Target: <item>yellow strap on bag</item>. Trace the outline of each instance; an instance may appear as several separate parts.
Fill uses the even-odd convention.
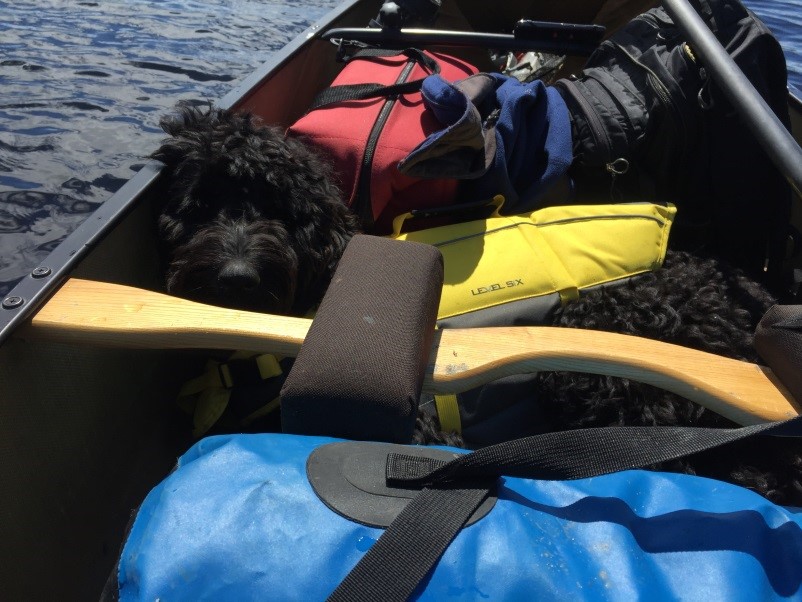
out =
[[[461,419],[459,411],[458,397],[454,394],[435,394],[433,396],[437,414],[440,424],[440,428],[445,432],[452,432],[461,433]]]
[[[401,234],[401,230],[410,213],[395,219],[393,238],[433,244],[441,250],[444,260],[444,284],[438,314],[441,326],[456,317],[472,315],[472,322],[457,325],[492,325],[499,312],[491,316],[488,310],[528,299],[555,297],[555,304],[563,304],[578,297],[581,290],[622,280],[661,267],[665,256],[670,229],[676,212],[675,206],[644,203],[593,205],[555,206],[516,216],[500,216],[499,211],[503,198],[493,199],[495,210],[489,218]],[[441,427],[447,431],[462,432],[457,395],[435,395],[434,400]]]
[[[440,249],[444,257],[445,279],[437,319],[448,318],[525,299],[558,292],[563,303],[575,298],[582,289],[609,283],[659,268],[664,260],[670,230],[676,211],[675,206],[646,203],[624,204],[555,206],[516,216],[501,216],[496,212],[486,219],[454,224],[406,233],[399,233],[403,218],[398,220],[393,238],[432,244]]]

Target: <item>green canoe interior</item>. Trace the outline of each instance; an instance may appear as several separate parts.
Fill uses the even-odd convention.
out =
[[[207,357],[202,353],[104,349],[10,338],[0,349],[0,480],[4,497],[0,510],[0,589],[5,600],[97,599],[116,558],[131,513],[147,492],[173,467],[176,458],[191,442],[174,403],[179,385],[196,373]],[[154,186],[149,188],[120,223],[101,240],[73,272],[74,276],[161,290],[161,276],[153,225]],[[543,20],[600,23],[612,30],[655,3],[638,1],[495,2],[491,13],[486,2],[445,0],[440,27],[497,31],[524,16]],[[320,88],[333,78],[337,68],[333,44],[318,40],[304,45],[233,104],[254,111],[270,123],[290,124]],[[363,26],[378,12],[379,0],[354,4],[329,26]],[[485,60],[483,51],[448,51],[476,61]],[[793,112],[796,139],[802,137],[802,117],[797,106]],[[582,65],[582,57],[569,60],[574,69]]]

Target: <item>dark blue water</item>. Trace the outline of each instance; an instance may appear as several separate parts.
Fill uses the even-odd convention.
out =
[[[0,230],[0,296],[4,295],[95,208],[130,178],[162,137],[157,121],[179,101],[216,100],[309,24],[337,4],[337,0],[105,0],[98,2],[51,0],[0,2]],[[802,28],[794,23],[802,8],[802,0],[752,0],[747,4],[759,13],[782,42],[787,54],[791,85],[802,91]]]
[[[0,1],[0,256],[0,297],[42,260],[83,219],[133,175],[164,134],[158,127],[159,117],[170,111],[178,100],[197,101],[219,99],[276,50],[335,5],[338,0],[104,0],[98,3],[61,0]]]

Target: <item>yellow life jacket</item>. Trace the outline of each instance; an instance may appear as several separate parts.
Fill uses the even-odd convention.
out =
[[[527,300],[541,298],[541,305],[552,307],[577,298],[582,290],[611,283],[659,268],[664,260],[670,230],[676,211],[675,206],[648,203],[560,206],[548,207],[522,215],[502,216],[498,214],[499,200],[495,212],[488,218],[405,233],[400,232],[409,213],[395,219],[393,238],[432,244],[443,253],[445,278],[438,314],[441,326],[493,325],[511,311],[520,313]]]

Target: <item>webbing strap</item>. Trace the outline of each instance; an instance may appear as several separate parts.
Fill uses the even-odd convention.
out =
[[[492,480],[500,476],[508,476],[554,480],[586,478],[628,469],[646,467],[759,435],[802,437],[802,416],[790,420],[730,429],[679,427],[616,427],[584,429],[539,435],[490,446],[462,456],[432,470],[425,463],[408,461],[403,454],[389,454],[387,464],[387,484],[422,485],[427,487],[409,503],[338,587],[329,599],[338,601],[407,600],[434,566],[471,514],[489,492],[489,488],[477,484],[478,479]]]
[[[344,102],[374,98],[382,98],[418,92],[421,88],[424,79],[418,79],[389,85],[373,83],[354,84],[331,86],[321,91],[312,101],[307,111],[308,112],[333,104]],[[440,65],[433,59],[417,49],[393,50],[369,48],[361,50],[352,56],[348,61],[404,55],[410,60],[418,63],[431,74],[440,72]]]
[[[405,474],[388,474],[388,480],[423,486],[463,482],[467,479],[505,476],[553,480],[589,478],[623,470],[645,467],[680,458],[759,435],[802,437],[802,415],[782,422],[773,422],[730,429],[686,427],[602,427],[541,434],[489,446],[460,457],[426,475],[416,477]]]
[[[214,360],[207,361],[204,373],[184,383],[177,397],[177,403],[182,410],[193,416],[193,436],[199,437],[205,434],[218,420],[229,405],[233,388],[241,386],[253,386],[267,380],[281,376],[283,371],[278,357],[272,354],[254,354],[249,352],[237,351],[225,363]],[[278,408],[279,402],[277,398],[266,404],[261,404],[242,419],[244,425]]]
[[[444,394],[440,395],[433,395],[438,419],[440,423],[441,430],[447,432],[453,432],[461,434],[462,430],[461,425],[461,418],[459,408],[458,398],[456,394]]]
[[[489,487],[459,489],[425,489],[409,503],[333,593],[327,599],[332,602],[399,602],[406,600],[434,565],[467,520],[489,493]]]
[[[282,371],[278,358],[272,354],[261,354],[249,357],[237,351],[225,362],[220,362],[213,360],[208,361],[203,374],[189,380],[183,384],[178,396],[183,397],[194,395],[210,388],[221,388],[230,389],[239,384],[256,382],[281,375]]]

